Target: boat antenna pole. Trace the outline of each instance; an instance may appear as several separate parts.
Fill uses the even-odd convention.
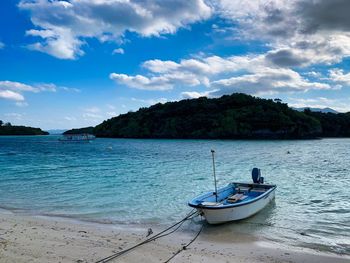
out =
[[[215,152],[214,150],[211,150],[212,155],[213,167],[214,183],[215,187],[215,191],[214,195],[215,193],[216,203],[217,201],[217,183],[216,179],[215,166],[215,160],[214,156]]]

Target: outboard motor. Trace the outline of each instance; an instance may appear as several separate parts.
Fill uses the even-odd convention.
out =
[[[256,168],[253,168],[252,173],[252,178],[253,182],[259,184],[263,184],[264,182],[264,177],[261,176],[261,172],[260,169]]]

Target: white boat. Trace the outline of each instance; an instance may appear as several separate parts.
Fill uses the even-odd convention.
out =
[[[95,139],[95,136],[90,134],[86,134],[86,133],[84,134],[64,134],[63,137],[59,138],[58,140],[61,142],[89,142]]]
[[[233,182],[222,188],[202,195],[195,198],[188,203],[188,205],[197,209],[200,214],[204,216],[208,223],[213,224],[218,224],[244,219],[249,217],[257,213],[269,204],[270,201],[274,199],[277,186],[273,184],[264,184],[264,178],[261,176],[260,169],[254,167],[252,174],[253,183],[247,183]],[[215,166],[214,166],[215,190],[216,188]],[[214,158],[214,153],[212,150],[213,156]]]

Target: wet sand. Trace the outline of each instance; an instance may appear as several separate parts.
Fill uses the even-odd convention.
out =
[[[77,221],[68,219],[50,218],[17,214],[10,212],[0,212],[0,262],[16,262],[20,263],[37,262],[95,262],[114,253],[130,247],[144,240],[148,232],[148,227],[99,224]],[[323,253],[307,249],[284,247],[283,244],[272,243],[253,236],[241,235],[226,235],[204,228],[199,237],[185,250],[174,257],[170,262],[245,262],[249,263],[262,262],[312,262],[316,263],[329,262],[350,262],[350,257],[341,256]],[[164,262],[195,236],[196,232],[182,231],[159,239],[138,248],[110,262]],[[157,229],[152,230],[157,233]]]

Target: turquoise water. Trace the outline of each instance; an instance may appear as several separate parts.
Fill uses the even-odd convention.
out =
[[[118,223],[167,224],[181,218],[188,212],[187,201],[196,195],[213,189],[213,185],[210,148],[216,149],[216,157],[218,184],[222,186],[231,181],[251,181],[250,172],[253,167],[261,168],[265,181],[278,185],[275,202],[255,216],[241,222],[215,227],[216,231],[252,233],[290,245],[307,247],[321,250],[350,255],[350,139],[336,139],[289,141],[233,141],[211,140],[151,140],[97,139],[90,143],[59,143],[56,136],[43,136],[35,137],[0,137],[0,206],[17,212],[70,217],[92,221]]]

